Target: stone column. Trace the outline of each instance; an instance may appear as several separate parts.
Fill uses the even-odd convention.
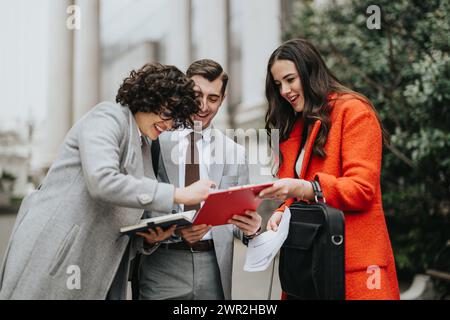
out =
[[[171,24],[166,37],[164,37],[165,42],[163,49],[165,53],[165,63],[177,66],[180,70],[185,71],[189,65],[192,59],[191,40],[191,0],[171,0],[169,5],[171,9],[169,10],[170,14],[169,19],[171,19]]]
[[[71,126],[72,113],[73,63],[73,31],[68,28],[66,23],[69,16],[66,9],[73,4],[71,0],[59,0],[57,1],[52,1],[49,7],[48,60],[48,104],[46,118],[42,134],[42,165],[48,168],[56,156],[59,148],[64,138]]]
[[[193,14],[192,21],[193,25],[192,36],[192,41],[195,46],[193,60],[203,59],[205,58],[212,59],[221,64],[226,73],[227,71],[227,29],[226,0],[205,1],[201,0],[193,0]],[[227,109],[227,100],[225,100],[214,120],[215,126],[220,129],[225,129],[229,127],[229,119]]]
[[[100,91],[99,81],[100,77],[99,70],[100,39],[99,34],[99,0],[75,0],[75,5],[80,9],[80,28],[74,31],[74,47],[73,74],[74,78],[73,83],[73,105],[72,122],[74,123],[79,119],[91,108],[99,102],[99,89]]]
[[[267,108],[265,96],[265,84],[267,64],[271,53],[279,45],[281,40],[280,9],[280,0],[266,0],[262,6],[259,0],[247,0],[242,2],[242,24],[241,47],[241,67],[242,89],[241,94],[242,98],[241,103],[238,107],[234,119],[236,126],[246,129],[260,129],[264,128],[264,118]],[[258,143],[250,143],[247,153],[249,160],[250,179],[252,183],[267,181],[271,179],[269,162],[271,158],[263,155],[271,154],[267,151],[266,136],[264,131],[258,133]],[[251,161],[252,156],[254,157],[256,152],[258,152],[257,161]]]
[[[257,0],[247,0],[242,2],[243,7],[242,28],[242,102],[238,109],[235,121],[238,125],[246,126],[246,124],[257,121],[259,122],[263,119],[265,112],[265,88],[266,68],[269,57],[273,50],[279,45],[281,40],[280,20],[280,5],[279,0],[270,0],[264,1],[264,6]]]

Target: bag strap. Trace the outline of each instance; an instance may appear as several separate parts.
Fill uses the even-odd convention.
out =
[[[310,181],[312,185],[315,196],[315,201],[317,202],[321,202],[326,203],[326,200],[323,194],[322,190],[318,181],[314,180],[312,181]]]
[[[342,222],[344,218],[343,214],[327,214],[328,225],[330,229],[331,241],[333,244],[338,246],[342,244],[344,240],[344,228]],[[321,189],[319,182],[314,179],[311,183],[313,187],[316,202],[321,202],[326,205],[326,200]],[[340,210],[332,208],[334,210]]]
[[[327,220],[331,220],[328,225],[329,225],[330,229],[332,243],[336,245],[341,245],[343,241],[343,234],[344,230],[340,223],[340,220],[343,219],[343,214],[341,215],[327,215]],[[320,202],[326,205],[326,200],[324,196],[320,185],[317,180],[312,180],[314,181],[310,181],[312,185],[315,196],[315,200],[318,204]]]

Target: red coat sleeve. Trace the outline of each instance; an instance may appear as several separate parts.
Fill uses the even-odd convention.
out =
[[[381,129],[376,115],[370,110],[363,110],[355,105],[355,108],[350,108],[343,121],[341,138],[342,176],[338,177],[328,174],[318,172],[315,178],[319,181],[328,204],[344,211],[359,211],[367,209],[371,206],[379,184],[381,166],[382,146],[382,138]]]

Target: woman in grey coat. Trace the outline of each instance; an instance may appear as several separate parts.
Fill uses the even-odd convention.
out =
[[[162,131],[192,125],[190,117],[198,111],[194,90],[194,83],[175,67],[158,64],[148,64],[136,71],[132,71],[120,87],[116,100],[118,104],[105,102],[99,104],[74,125],[65,138],[58,155],[41,186],[23,201],[16,220],[0,272],[0,299],[104,299],[111,296],[125,298],[128,261],[135,248],[129,248],[129,237],[120,235],[120,227],[137,223],[140,219],[144,209],[153,211],[170,212],[174,203],[196,204],[206,199],[212,181],[200,181],[182,189],[176,189],[173,185],[157,182],[153,172],[149,142],[145,137],[155,140]],[[170,235],[173,229],[163,232],[152,233],[155,243]]]

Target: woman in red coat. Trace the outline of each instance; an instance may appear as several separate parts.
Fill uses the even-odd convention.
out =
[[[343,211],[345,215],[345,279],[346,299],[399,299],[399,293],[393,254],[383,212],[380,182],[382,147],[385,134],[375,109],[367,98],[343,86],[327,67],[315,47],[306,40],[294,39],[283,44],[273,52],[268,63],[266,85],[266,96],[270,105],[266,117],[266,127],[270,131],[278,128],[280,137],[280,159],[278,175],[280,179],[271,187],[261,192],[260,197],[286,200],[284,205],[274,212],[267,225],[268,230],[276,230],[285,207],[297,200],[314,201],[314,194],[310,180],[318,180],[328,204]]]

